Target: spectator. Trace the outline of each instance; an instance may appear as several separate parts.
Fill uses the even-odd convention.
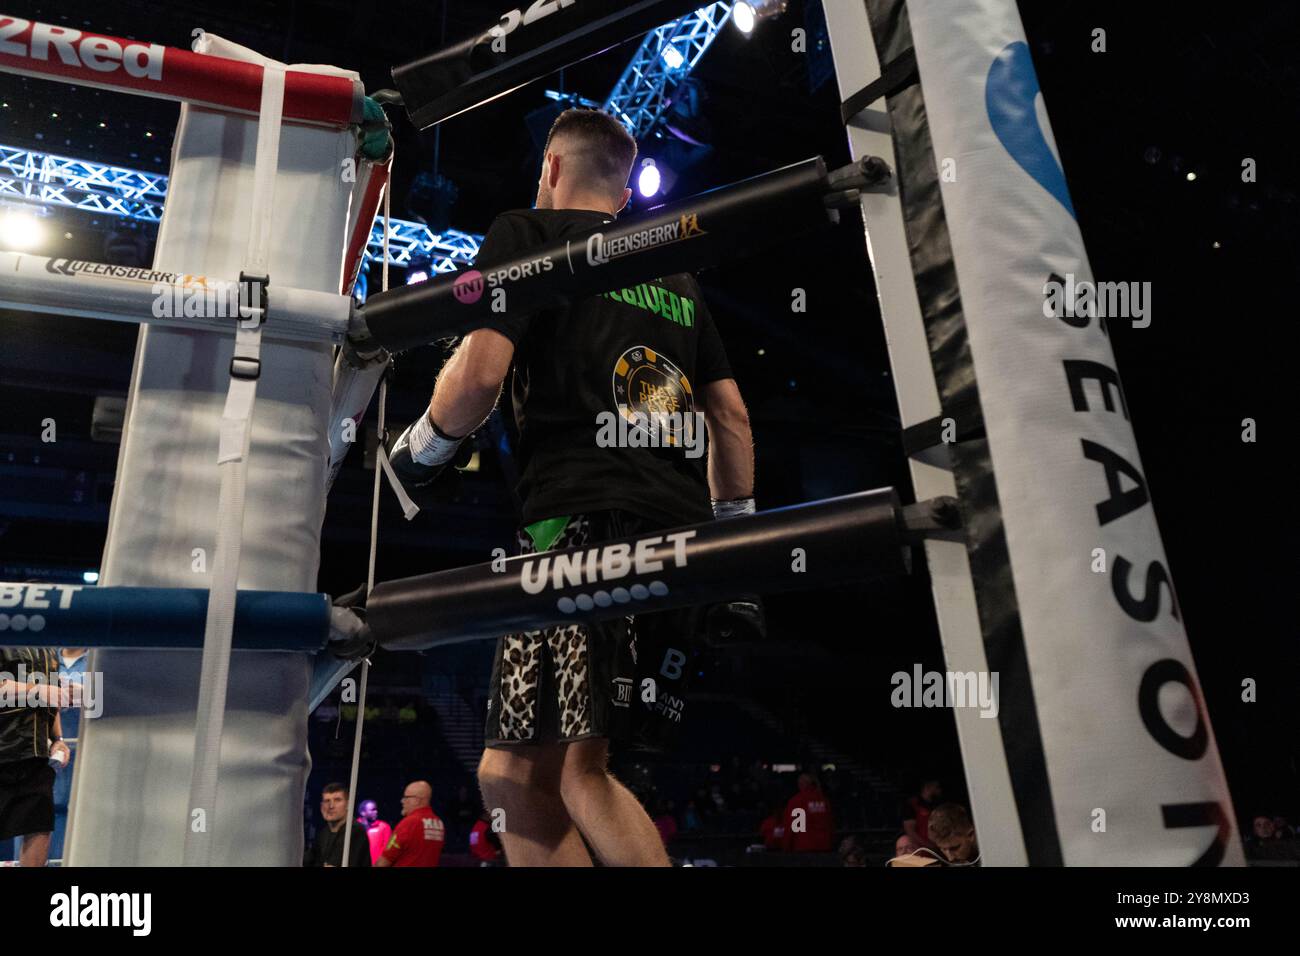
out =
[[[446,837],[444,823],[431,808],[432,788],[427,781],[415,781],[406,786],[402,799],[403,816],[376,865],[380,867],[437,867]]]
[[[919,794],[909,798],[904,808],[902,824],[904,832],[917,848],[935,848],[928,834],[928,823],[931,813],[938,805],[942,797],[942,788],[938,779],[930,779],[923,782]]]
[[[662,801],[658,803],[657,810],[653,822],[666,848],[677,835],[678,829],[672,801]]]
[[[304,857],[304,867],[342,867],[345,841],[349,793],[342,783],[329,783],[322,789],[321,814],[327,826],[318,833],[315,843],[310,847]],[[348,859],[349,867],[371,867],[368,837],[365,828],[354,821]]]
[[[59,708],[71,704],[71,692],[59,682],[55,652],[42,647],[1,647],[0,652],[0,840],[23,837],[18,859],[22,867],[45,867],[48,857],[51,834],[54,828],[54,791],[55,773],[50,760],[66,764],[70,749],[62,740]]]
[[[866,864],[866,851],[858,837],[852,835],[847,837],[840,843],[839,850],[841,865],[845,867],[864,868]]]
[[[391,837],[392,829],[387,823],[379,819],[377,803],[372,800],[366,800],[361,803],[357,822],[366,828],[372,866],[376,863]]]
[[[908,834],[904,833],[897,838],[895,842],[895,858],[912,855],[921,849]]]
[[[1247,842],[1257,845],[1274,840],[1277,834],[1272,818],[1266,815],[1258,815],[1253,820],[1253,838]]]
[[[722,791],[722,785],[717,783],[712,783],[708,796],[713,808],[714,813],[720,817],[726,814],[728,809],[728,805],[725,797]]]
[[[812,774],[802,773],[798,780],[799,792],[788,801],[785,813],[784,849],[788,852],[831,852],[833,844],[834,824],[830,804]]]
[[[695,800],[688,800],[683,813],[683,830],[687,832],[695,832],[701,830],[701,823]]]
[[[784,847],[785,824],[785,805],[777,801],[772,805],[770,814],[761,822],[759,827],[765,849],[771,851],[779,851]]]
[[[55,824],[50,847],[50,856],[56,860],[62,857],[73,771],[78,746],[79,730],[88,656],[86,648],[64,648],[59,651],[59,683],[70,691],[70,705],[60,714],[62,735],[68,748],[68,759],[55,767],[56,773],[54,789]]]
[[[469,834],[468,843],[471,854],[480,861],[480,866],[491,866],[501,861],[502,855],[502,847],[499,835],[492,829],[490,816],[487,810],[483,809]]]
[[[1300,845],[1293,839],[1283,838],[1279,832],[1274,818],[1264,815],[1257,815],[1252,822],[1252,835],[1243,842],[1244,851],[1251,860],[1284,861],[1293,861],[1300,860]]]
[[[447,822],[457,835],[457,839],[466,834],[471,830],[477,818],[477,812],[480,802],[476,794],[472,796],[468,786],[462,784],[458,788],[456,796],[447,812]]]
[[[973,823],[966,809],[959,804],[948,803],[935,808],[929,816],[929,837],[950,864],[967,865],[978,865],[979,851]]]

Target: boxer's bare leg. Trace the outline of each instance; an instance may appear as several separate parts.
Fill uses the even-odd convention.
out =
[[[561,798],[561,775],[564,762],[564,744],[547,743],[541,745],[485,749],[478,770],[478,779],[489,814],[502,809],[504,829],[499,833],[508,864],[512,866],[592,866],[592,860]]]
[[[607,771],[608,743],[605,739],[592,738],[566,744],[560,788],[563,804],[602,862],[610,866],[669,866],[670,862],[658,831],[644,809],[632,793]]]

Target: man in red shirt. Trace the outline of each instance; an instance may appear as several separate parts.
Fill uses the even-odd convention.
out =
[[[502,853],[500,837],[492,830],[491,817],[485,808],[480,814],[469,835],[468,842],[471,854],[480,861],[481,866],[491,865],[500,861]]]
[[[784,805],[778,801],[773,803],[770,814],[760,824],[760,832],[765,849],[772,851],[779,851],[783,849],[786,830],[785,825],[786,814]]]
[[[401,799],[403,818],[398,824],[386,848],[374,865],[381,867],[437,867],[445,842],[445,826],[431,808],[432,788],[426,781],[417,781],[408,784]]]
[[[830,852],[833,845],[834,824],[830,805],[815,779],[809,773],[800,774],[798,782],[799,792],[787,802],[785,820],[784,849],[788,852]]]

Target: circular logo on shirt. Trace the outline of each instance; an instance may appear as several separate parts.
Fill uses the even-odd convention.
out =
[[[647,346],[639,346],[627,350],[618,358],[613,375],[614,399],[620,415],[631,425],[648,436],[658,438],[658,444],[676,447],[686,445],[693,433],[695,420],[693,394],[688,378],[673,362]]]
[[[480,300],[484,292],[485,284],[483,275],[478,270],[471,270],[458,276],[453,285],[453,294],[460,304],[471,305]]]

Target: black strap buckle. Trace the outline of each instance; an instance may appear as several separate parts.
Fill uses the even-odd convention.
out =
[[[230,362],[230,376],[235,379],[253,381],[260,379],[261,363],[259,359],[235,356]]]
[[[269,276],[252,274],[241,272],[239,278],[239,317],[241,324],[252,323],[245,326],[255,328],[265,323],[268,307],[268,296]]]

